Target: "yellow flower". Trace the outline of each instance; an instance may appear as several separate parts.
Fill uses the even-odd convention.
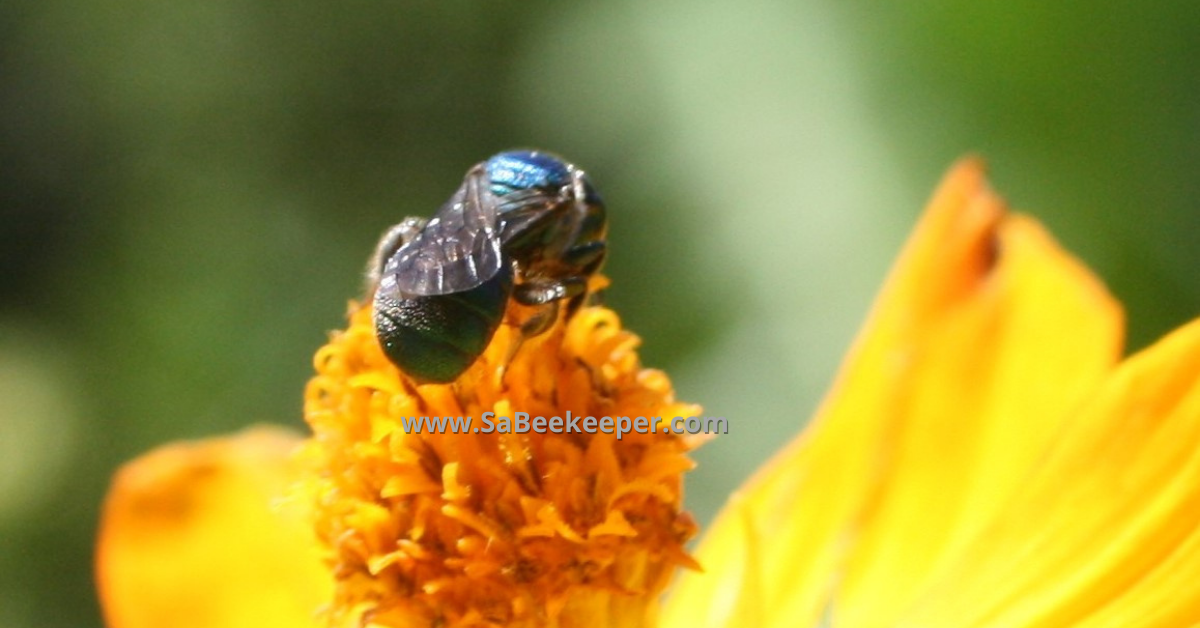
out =
[[[305,414],[315,436],[307,453],[321,474],[311,480],[318,536],[330,550],[337,581],[333,619],[354,624],[359,614],[382,626],[456,626],[651,625],[656,595],[666,586],[676,566],[694,564],[682,548],[696,527],[682,511],[681,474],[692,466],[685,455],[692,442],[674,433],[467,433],[405,430],[403,417],[473,417],[478,430],[485,412],[492,412],[499,432],[500,416],[516,420],[518,411],[533,417],[629,417],[629,428],[637,418],[666,417],[655,426],[663,429],[673,417],[697,415],[698,408],[674,402],[669,381],[662,372],[642,369],[633,350],[640,340],[622,329],[614,313],[602,308],[587,308],[546,334],[521,342],[519,319],[503,325],[483,356],[455,384],[417,386],[388,362],[376,341],[370,307],[352,311],[349,329],[333,338],[316,356],[317,375],[308,385]],[[527,309],[513,303],[508,314],[515,320]]]
[[[680,477],[695,442],[672,434],[420,434],[404,430],[400,416],[498,413],[686,416],[699,410],[675,402],[665,375],[639,366],[631,336],[607,309],[589,308],[519,347],[513,329],[525,313],[515,305],[485,355],[454,385],[416,386],[382,358],[363,310],[316,355],[317,374],[306,391],[306,415],[314,435],[305,441],[262,430],[200,444],[172,446],[127,465],[117,477],[105,508],[97,561],[102,598],[112,628],[360,625],[398,626],[834,626],[1177,627],[1200,625],[1200,321],[1186,326],[1143,352],[1121,362],[1122,311],[1099,282],[1028,217],[1010,214],[985,184],[980,163],[968,159],[950,172],[907,245],[828,398],[810,427],[732,497],[695,552],[701,571],[681,549],[695,528],[681,511]],[[659,594],[678,565],[687,567],[659,613]],[[301,521],[315,522],[317,540],[305,538]],[[299,458],[286,452],[302,442]]]

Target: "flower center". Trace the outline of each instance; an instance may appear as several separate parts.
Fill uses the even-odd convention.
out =
[[[330,552],[338,585],[332,612],[334,619],[388,626],[652,626],[658,597],[677,565],[695,566],[682,547],[695,532],[694,522],[681,510],[682,474],[693,465],[685,455],[695,442],[663,430],[673,417],[699,414],[697,407],[675,402],[668,378],[661,372],[641,368],[635,351],[639,338],[622,329],[615,314],[603,308],[585,308],[539,337],[521,341],[517,324],[525,309],[514,304],[485,354],[455,384],[418,386],[385,359],[375,339],[369,308],[354,310],[348,330],[337,333],[315,358],[317,373],[307,388],[305,415],[315,434],[307,454],[319,473],[310,487],[317,502],[317,530]]]

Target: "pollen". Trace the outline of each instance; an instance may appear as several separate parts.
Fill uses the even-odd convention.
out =
[[[697,568],[682,546],[697,528],[682,507],[682,474],[693,465],[686,455],[698,441],[665,430],[673,417],[699,415],[699,407],[676,402],[666,374],[642,368],[636,350],[641,340],[622,328],[616,313],[601,307],[585,307],[534,338],[522,338],[518,325],[531,311],[514,303],[485,353],[454,383],[419,385],[387,361],[376,340],[370,307],[351,306],[349,328],[335,333],[315,357],[316,374],[306,388],[305,416],[315,434],[304,456],[318,470],[308,486],[316,503],[316,526],[337,580],[336,596],[329,610],[331,624],[401,627],[509,626],[513,627],[653,626],[659,596],[677,567]],[[618,434],[566,424],[567,411],[574,417],[644,418],[653,428]],[[523,430],[515,422],[506,427],[500,418],[518,415],[564,418],[561,429]],[[412,423],[413,417],[471,417],[470,429],[421,429]],[[491,427],[483,422],[484,412],[491,412]]]

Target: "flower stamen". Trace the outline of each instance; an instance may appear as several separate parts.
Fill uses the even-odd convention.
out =
[[[315,496],[318,533],[328,548],[338,581],[332,619],[386,626],[638,626],[653,622],[658,597],[677,566],[696,567],[682,547],[697,527],[682,510],[681,476],[693,465],[686,455],[696,441],[661,430],[671,417],[699,414],[698,407],[674,402],[669,380],[661,372],[643,369],[635,352],[640,340],[622,328],[615,314],[601,307],[584,308],[568,319],[561,316],[546,334],[525,340],[518,331],[529,310],[514,303],[485,354],[453,384],[419,385],[387,361],[375,339],[369,308],[353,307],[349,329],[336,333],[315,359],[317,373],[307,388],[306,416],[316,435],[306,455],[318,470],[310,488]],[[555,430],[481,430],[485,411],[499,417],[566,417],[568,410],[573,417],[645,417],[659,428],[658,433],[609,433]],[[413,429],[412,417],[471,417],[469,431]]]

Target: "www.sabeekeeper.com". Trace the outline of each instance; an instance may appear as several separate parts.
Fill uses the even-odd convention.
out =
[[[728,434],[728,421],[723,417],[686,417],[678,416],[668,421],[661,417],[595,416],[573,416],[569,410],[565,416],[532,416],[524,412],[515,412],[512,418],[485,411],[480,418],[483,425],[475,425],[472,416],[423,416],[401,417],[401,424],[405,433],[498,434],[523,434],[527,433],[546,434],[616,434],[618,441],[626,434],[632,433],[641,434],[670,433],[675,434]]]

